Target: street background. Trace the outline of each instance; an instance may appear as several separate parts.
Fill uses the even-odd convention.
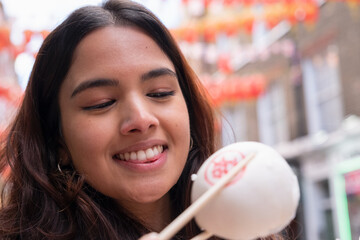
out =
[[[301,200],[296,218],[291,224],[288,233],[290,239],[311,240],[357,240],[360,236],[360,58],[360,0],[151,0],[139,0],[159,17],[172,32],[185,56],[206,87],[213,100],[212,104],[220,111],[216,124],[219,147],[238,141],[258,141],[273,147],[285,157],[298,177],[301,185]],[[81,6],[102,4],[102,0],[0,0],[0,133],[5,134],[6,128],[17,110],[39,47],[47,34],[73,10]]]

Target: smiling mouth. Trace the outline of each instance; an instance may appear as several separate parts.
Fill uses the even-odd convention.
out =
[[[113,157],[114,159],[123,161],[142,162],[150,162],[155,160],[160,154],[164,152],[164,150],[168,147],[161,145],[157,145],[143,150],[116,154]]]

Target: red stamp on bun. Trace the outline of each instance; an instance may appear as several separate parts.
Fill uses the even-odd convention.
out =
[[[221,152],[213,157],[210,162],[206,167],[205,172],[205,177],[204,175],[205,180],[208,184],[213,185],[221,178],[229,172],[231,168],[235,166],[238,163],[245,158],[245,156],[242,152],[236,151],[224,151],[226,152]],[[245,165],[242,170],[240,172],[228,185],[230,185],[234,183],[239,180],[242,176],[245,170]]]

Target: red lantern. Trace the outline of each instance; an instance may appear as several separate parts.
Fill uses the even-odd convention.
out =
[[[204,32],[204,40],[207,42],[214,42],[216,41],[216,37],[217,33],[215,28],[212,26],[207,26],[209,27],[205,27]]]
[[[253,79],[251,80],[250,87],[251,96],[254,98],[259,97],[265,90],[266,80],[264,76],[259,75],[257,76],[253,76]]]
[[[257,0],[242,0],[242,4],[249,6],[249,5],[253,5],[256,1]]]
[[[18,88],[17,87],[9,88],[1,87],[0,85],[0,98],[2,97],[6,99],[9,103],[15,105],[15,106],[19,104],[21,100],[22,96],[21,95],[21,90]]]
[[[230,23],[229,21],[227,25],[226,23],[225,30],[225,32],[227,36],[234,36],[238,31],[238,25],[237,27],[236,22],[232,21]]]
[[[0,87],[0,97],[4,97],[6,100],[10,100],[10,96],[9,89],[7,88]]]
[[[9,47],[11,45],[10,38],[10,30],[9,28],[5,26],[1,26],[0,29],[0,51],[7,47]]]
[[[41,34],[43,39],[44,39],[49,35],[50,31],[46,30],[43,30],[39,33]]]
[[[223,55],[225,54],[221,55],[220,54],[218,61],[218,67],[220,71],[226,74],[229,74],[233,72],[233,70],[230,64],[230,57],[227,55]]]
[[[307,3],[305,7],[306,11],[306,15],[305,22],[307,23],[314,24],[318,18],[318,7],[313,3]]]
[[[189,28],[185,29],[183,34],[184,34],[183,36],[184,40],[190,43],[192,43],[196,41],[197,41],[198,37],[198,35],[195,29],[193,28]]]
[[[224,0],[224,2],[223,2],[225,6],[229,6],[233,5],[236,1],[237,0]]]
[[[244,29],[247,34],[251,34],[253,30],[253,22],[245,22],[244,25]]]
[[[33,31],[29,30],[25,30],[23,33],[25,38],[25,42],[28,43],[29,43],[32,37],[33,33]]]

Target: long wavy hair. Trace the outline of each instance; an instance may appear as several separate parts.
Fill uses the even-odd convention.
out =
[[[172,62],[175,67],[181,89],[186,102],[190,119],[190,128],[193,146],[189,153],[186,165],[176,185],[170,190],[170,194],[175,217],[190,205],[191,174],[197,172],[200,166],[215,150],[214,135],[214,113],[209,103],[207,95],[201,84],[181,53],[170,33],[154,14],[139,4],[129,1],[109,0],[101,6],[88,6],[76,10],[45,39],[37,55],[21,106],[0,147],[0,172],[4,172],[9,167],[11,172],[6,179],[1,196],[0,219],[0,239],[110,239],[133,240],[152,230],[125,210],[115,205],[112,199],[99,193],[85,182],[84,177],[68,166],[61,171],[57,167],[60,160],[60,150],[66,150],[66,146],[62,137],[58,97],[60,87],[72,63],[73,54],[80,41],[94,30],[108,26],[130,26],[140,29],[154,40]],[[177,234],[176,239],[189,239],[201,231],[192,220]]]

